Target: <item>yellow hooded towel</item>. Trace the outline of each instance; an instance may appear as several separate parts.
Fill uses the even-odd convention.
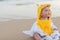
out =
[[[42,31],[48,35],[52,35],[50,34],[54,32],[53,31],[51,27],[51,19],[47,20],[40,20],[40,16],[42,11],[45,7],[50,7],[50,4],[41,4],[43,5],[38,5],[38,11],[37,20],[36,18],[37,25]]]

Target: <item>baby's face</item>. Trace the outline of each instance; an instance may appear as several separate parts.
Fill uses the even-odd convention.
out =
[[[46,18],[50,17],[48,18],[50,18],[51,12],[49,7],[47,7],[43,9],[41,15],[41,17]]]

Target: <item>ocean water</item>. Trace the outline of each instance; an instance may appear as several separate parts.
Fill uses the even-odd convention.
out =
[[[26,3],[26,2],[18,2],[18,1],[17,2],[16,1],[2,1],[0,2],[0,21],[9,21],[9,20],[13,20],[13,19],[33,19],[33,18],[36,18],[36,15],[37,15],[37,7],[36,4],[32,4],[32,2],[30,2],[30,4]],[[57,4],[53,4],[51,8],[52,8],[52,14],[53,14],[52,17],[60,17],[60,6],[59,5],[57,5],[59,2],[57,2]],[[51,3],[52,3],[52,2]],[[26,3],[26,4],[25,4]],[[27,4],[27,5],[26,5]]]

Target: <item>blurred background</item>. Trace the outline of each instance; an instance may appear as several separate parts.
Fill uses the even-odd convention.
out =
[[[1,21],[5,21],[15,19],[31,19],[36,18],[37,10],[37,5],[36,4],[51,3],[49,4],[53,5],[51,7],[53,15],[52,17],[60,17],[60,7],[59,3],[60,5],[60,0],[52,0],[54,1],[50,0],[0,0],[0,19]]]

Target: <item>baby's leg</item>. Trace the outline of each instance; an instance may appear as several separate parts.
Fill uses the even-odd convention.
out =
[[[35,40],[43,40],[36,31],[33,36]]]

